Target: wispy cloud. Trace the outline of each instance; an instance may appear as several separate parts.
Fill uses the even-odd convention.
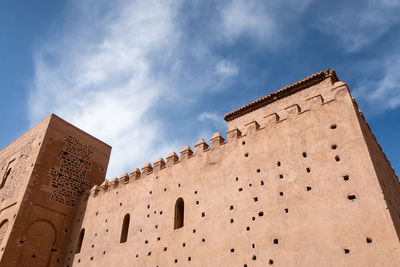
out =
[[[171,140],[168,131],[179,124],[160,110],[174,110],[183,105],[195,105],[197,96],[217,90],[224,90],[240,72],[240,67],[233,61],[225,58],[214,51],[207,35],[194,42],[186,42],[189,28],[182,27],[179,19],[183,1],[117,1],[111,5],[106,1],[71,1],[65,15],[65,24],[61,26],[61,32],[41,44],[34,53],[35,73],[30,93],[28,114],[32,125],[52,112],[57,114],[84,130],[113,146],[108,177],[116,176],[133,168],[178,149],[193,137],[183,136]],[[256,28],[262,24],[266,17],[261,17],[262,21],[251,20],[243,22],[245,26],[237,24],[229,29],[238,33],[250,27]],[[222,118],[218,119],[203,114],[200,119],[209,121],[213,124],[222,123]],[[218,36],[218,29],[210,28],[208,36]],[[222,20],[221,12],[215,12],[216,19]],[[241,10],[235,10],[243,21],[246,14],[239,14]],[[208,129],[200,129],[200,132],[209,133]]]
[[[362,3],[356,2],[343,1],[335,2],[335,4],[326,6],[321,15],[316,20],[316,27],[323,32],[336,37],[336,41],[341,45],[349,52],[356,52],[374,42],[378,39],[394,26],[400,22],[400,18],[398,14],[400,13],[400,0],[387,0],[383,1],[377,0],[369,0]]]
[[[228,88],[244,74],[240,58],[224,53],[223,48],[251,39],[255,48],[278,50],[295,44],[294,39],[300,33],[291,31],[310,4],[312,0],[290,1],[264,1],[260,0],[240,1],[208,1],[203,6],[201,1],[168,0],[138,1],[75,0],[69,2],[65,17],[65,24],[60,26],[60,32],[42,43],[37,48],[34,55],[35,73],[31,88],[28,113],[32,124],[37,122],[52,112],[57,114],[79,127],[113,146],[108,178],[115,176],[179,149],[196,135],[189,128],[193,123],[185,120],[188,115],[200,125],[211,124],[196,130],[201,133],[209,133],[223,123],[221,112],[210,105],[205,109],[214,111],[197,114],[197,110],[204,110],[203,100]],[[200,7],[205,8],[207,16],[203,18],[199,13]],[[176,136],[170,133],[178,128],[183,135]],[[184,119],[176,117],[182,110],[186,110]],[[396,2],[385,1],[386,5],[396,6]],[[389,24],[381,22],[382,28]]]
[[[398,108],[400,105],[400,53],[386,58],[374,64],[379,64],[381,71],[380,77],[375,79],[367,79],[361,82],[356,89],[353,94],[358,99],[365,102],[368,106],[368,112],[378,114],[387,110]]]

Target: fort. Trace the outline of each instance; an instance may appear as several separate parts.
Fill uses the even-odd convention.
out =
[[[376,140],[345,83],[340,81],[333,69],[317,73],[224,115],[229,128],[225,138],[217,132],[210,139],[209,143],[202,139],[191,148],[186,145],[178,155],[174,152],[165,159],[160,158],[110,181],[105,179],[111,147],[54,115],[49,116],[0,152],[0,206],[0,266],[149,266],[153,267],[180,266],[400,266],[400,186],[398,178]]]

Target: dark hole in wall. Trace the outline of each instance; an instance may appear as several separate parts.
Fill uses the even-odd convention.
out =
[[[284,195],[283,192],[278,193],[281,195],[279,196],[283,196]]]
[[[260,182],[261,183],[259,184],[263,186],[264,185],[264,181],[262,179]]]
[[[253,255],[252,257],[252,261],[253,259],[255,262],[256,258],[256,255]]]
[[[335,150],[337,149],[337,145],[336,144],[332,144],[331,147],[334,151]]]
[[[279,167],[281,166],[281,162],[279,160],[277,163],[278,168]]]
[[[235,251],[234,248],[231,248],[230,251],[232,253]]]
[[[310,173],[311,171],[309,167],[307,167],[306,170],[307,173]]]
[[[355,200],[356,198],[356,196],[354,195],[348,195],[348,199],[351,200]]]
[[[336,154],[335,159],[338,163],[340,161],[340,157],[337,155]]]
[[[348,181],[349,180],[349,176],[348,175],[344,175],[343,177],[344,181]]]
[[[255,197],[253,198],[256,203],[258,201],[258,197]]]
[[[281,179],[283,179],[283,174],[280,174],[279,177]]]
[[[285,210],[285,213],[288,213],[288,208],[283,209]]]
[[[271,258],[269,261],[269,265],[273,265],[274,262]]]
[[[372,238],[368,237],[366,239],[367,244],[368,243],[372,243]]]
[[[306,189],[308,191],[310,191],[312,189],[311,186],[307,186]]]
[[[258,216],[262,217],[264,214],[261,210],[258,214]]]
[[[344,252],[345,254],[349,254],[350,252],[350,250],[346,248],[345,247]]]
[[[330,129],[336,129],[337,127],[337,125],[336,124],[332,124],[330,127]]]
[[[302,154],[305,159],[307,157],[307,153],[305,152],[302,153]]]
[[[274,244],[278,244],[279,240],[278,242],[278,239],[274,239],[273,242]]]

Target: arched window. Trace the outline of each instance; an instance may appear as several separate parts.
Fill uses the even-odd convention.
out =
[[[3,220],[0,224],[0,245],[1,245],[5,237],[6,232],[8,227],[8,220],[7,219]]]
[[[83,227],[82,230],[80,232],[77,245],[76,250],[75,254],[76,253],[80,253],[82,244],[83,242],[85,231],[85,230]]]
[[[184,202],[182,198],[178,198],[176,201],[175,206],[174,227],[174,229],[177,229],[183,227],[184,223]]]
[[[124,216],[123,223],[121,231],[120,243],[125,243],[127,241],[128,235],[129,226],[130,220],[130,215],[129,213]]]

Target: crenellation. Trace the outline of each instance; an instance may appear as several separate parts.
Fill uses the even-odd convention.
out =
[[[119,179],[116,177],[112,179],[110,183],[110,188],[113,189],[118,188],[119,183]]]
[[[323,99],[322,95],[318,94],[320,95],[313,96],[309,98],[306,99],[307,103],[307,106],[309,110],[317,109],[320,106],[324,103],[324,99]]]
[[[299,115],[302,110],[301,110],[299,105],[297,104],[293,104],[293,105],[286,107],[285,110],[287,113],[286,117],[289,118],[291,118],[295,116]]]
[[[221,145],[225,142],[225,140],[219,132],[215,132],[217,133],[214,133],[212,137],[210,139],[210,148],[213,149],[220,146]]]
[[[178,156],[175,152],[171,152],[167,157],[166,159],[167,159],[166,165],[168,166],[166,167],[169,167],[178,162],[179,161],[179,157]]]
[[[99,194],[100,190],[100,187],[98,185],[94,185],[90,190],[90,196],[95,197]]]
[[[252,121],[250,122],[245,125],[246,127],[246,135],[251,135],[255,133],[256,131],[260,129],[260,124],[256,121]]]
[[[141,174],[143,179],[144,177],[145,176],[149,175],[153,172],[153,168],[151,164],[151,163],[146,163],[141,169]]]
[[[275,112],[273,113],[268,115],[264,117],[265,121],[266,127],[271,126],[275,124],[280,121],[280,119],[279,115]]]
[[[206,151],[209,147],[209,146],[205,141],[204,139],[200,139],[195,145],[194,147],[195,149],[195,155],[198,155]]]
[[[100,192],[104,193],[108,191],[109,189],[110,184],[108,180],[104,180],[104,182],[99,186],[100,190]]]
[[[193,156],[193,152],[189,146],[185,146],[185,148],[184,146],[180,152],[180,161],[183,161]]]
[[[154,168],[153,166],[154,173],[155,171],[156,173],[162,169],[166,167],[166,164],[164,160],[165,159],[159,158],[153,163]]]
[[[141,172],[139,168],[134,168],[130,173],[129,175],[132,180],[132,181],[140,179],[141,175]]]
[[[124,184],[126,184],[130,182],[130,177],[128,173],[124,173],[124,175],[123,173],[119,179],[119,183]]]
[[[242,136],[242,135],[241,131],[237,128],[235,128],[227,132],[227,138],[229,143],[232,142],[236,142],[237,139]]]

